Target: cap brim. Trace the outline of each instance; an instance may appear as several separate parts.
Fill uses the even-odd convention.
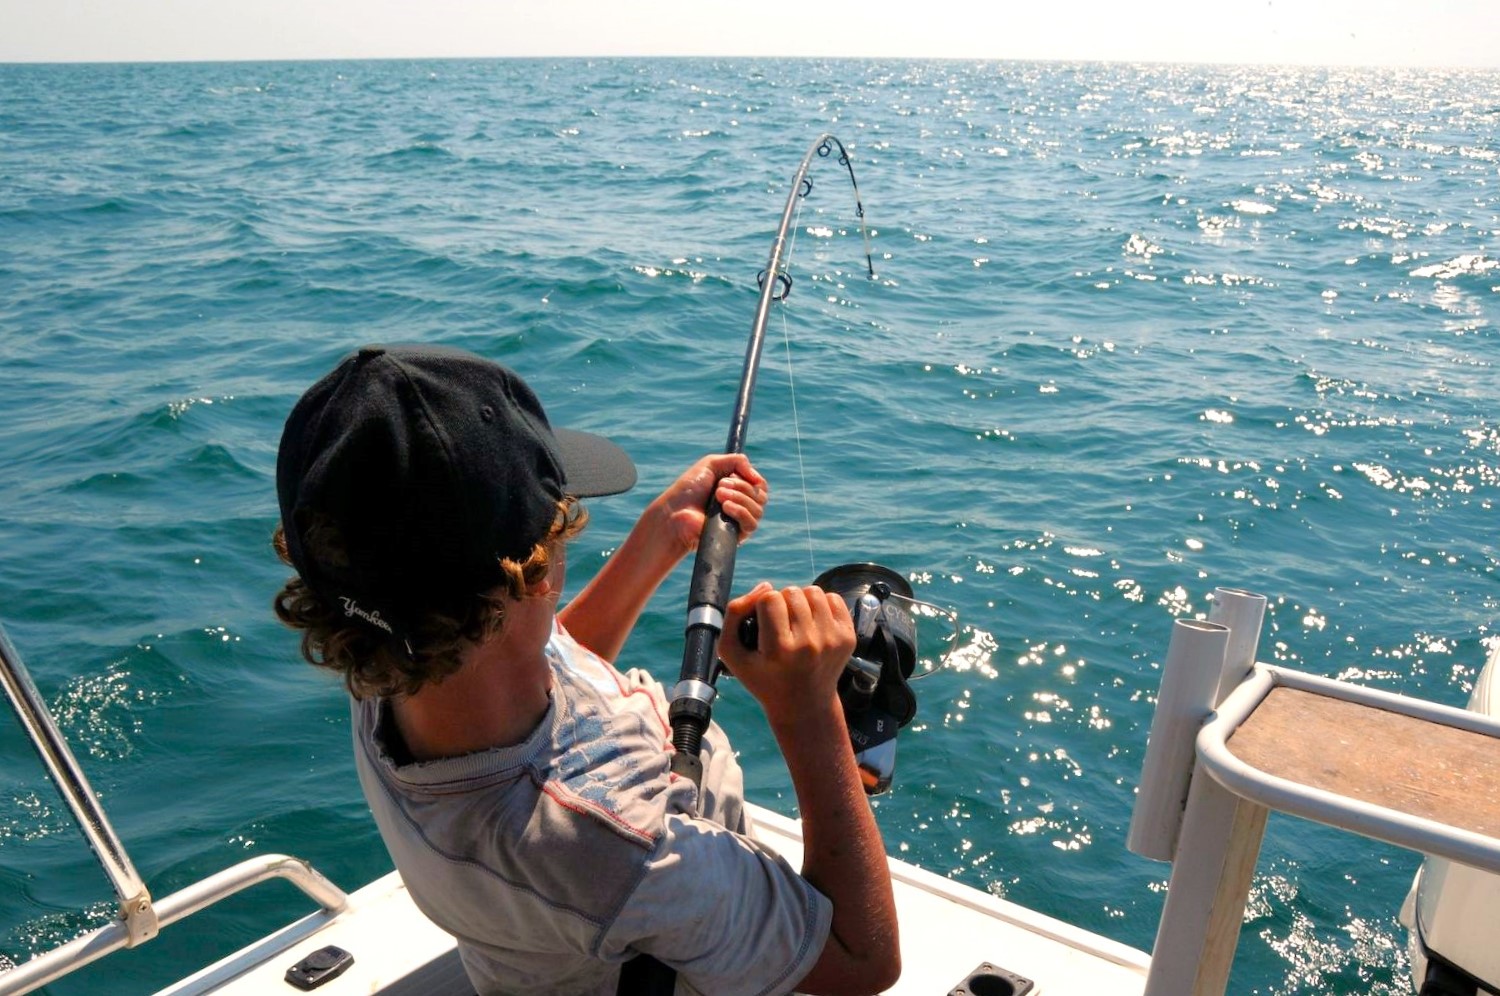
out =
[[[574,430],[554,428],[553,433],[557,442],[566,479],[565,488],[567,493],[581,498],[606,496],[621,493],[633,487],[637,481],[637,471],[630,457],[617,445],[601,436]]]

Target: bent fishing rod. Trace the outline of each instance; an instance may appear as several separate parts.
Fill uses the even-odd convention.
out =
[[[689,777],[700,787],[702,778],[701,741],[710,721],[720,667],[716,652],[732,583],[740,526],[723,513],[716,500],[710,497],[695,559],[689,592],[682,667],[669,710],[674,750],[672,772]],[[764,341],[765,328],[773,303],[786,300],[793,285],[783,260],[790,257],[787,235],[800,201],[810,195],[813,185],[808,173],[815,158],[829,158],[837,149],[837,162],[847,170],[864,239],[868,274],[875,277],[863,207],[850,158],[841,141],[826,132],[813,141],[795,173],[765,269],[759,275],[760,292],[724,452],[742,454]]]
[[[889,788],[894,767],[895,734],[916,715],[916,699],[908,685],[917,659],[916,619],[911,609],[919,605],[906,578],[876,563],[858,563],[828,569],[813,584],[843,597],[850,606],[856,634],[856,648],[839,682],[839,696],[865,793],[875,795]],[[674,750],[670,770],[702,786],[701,741],[710,721],[720,667],[717,652],[733,575],[740,528],[710,497],[690,583],[682,668],[669,710]],[[725,451],[742,453],[769,312],[773,302],[784,301],[793,285],[782,260],[791,254],[786,238],[799,201],[813,190],[807,173],[815,157],[828,158],[837,148],[839,164],[848,170],[865,245],[867,271],[874,277],[863,206],[848,153],[836,137],[825,133],[812,144],[795,174],[766,268],[759,274],[760,292]],[[648,954],[640,954],[623,964],[616,996],[671,996],[675,989],[676,972]],[[753,647],[755,637],[743,630],[736,636]]]

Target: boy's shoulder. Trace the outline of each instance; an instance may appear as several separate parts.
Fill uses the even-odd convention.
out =
[[[648,848],[654,845],[670,812],[692,812],[693,792],[670,772],[671,744],[665,697],[660,685],[641,671],[623,673],[576,642],[560,626],[547,648],[553,666],[556,721],[543,788],[554,799],[602,821],[608,828]]]

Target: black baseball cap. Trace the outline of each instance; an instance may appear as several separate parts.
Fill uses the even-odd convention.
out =
[[[426,611],[459,610],[474,596],[501,582],[500,557],[524,561],[552,527],[563,496],[592,497],[624,492],[638,478],[632,460],[614,443],[593,434],[552,428],[536,395],[514,371],[465,351],[440,346],[371,345],[350,354],[299,399],[285,424],[277,460],[277,488],[288,553],[296,570],[313,591],[350,616],[397,636]]]

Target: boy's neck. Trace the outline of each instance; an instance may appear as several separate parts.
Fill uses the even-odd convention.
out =
[[[509,602],[502,631],[495,638],[465,650],[459,670],[438,683],[427,685],[415,694],[391,699],[392,717],[414,760],[421,761],[458,756],[486,749],[511,746],[527,739],[545,716],[550,702],[551,672],[544,649],[552,628],[552,602],[538,598]]]

